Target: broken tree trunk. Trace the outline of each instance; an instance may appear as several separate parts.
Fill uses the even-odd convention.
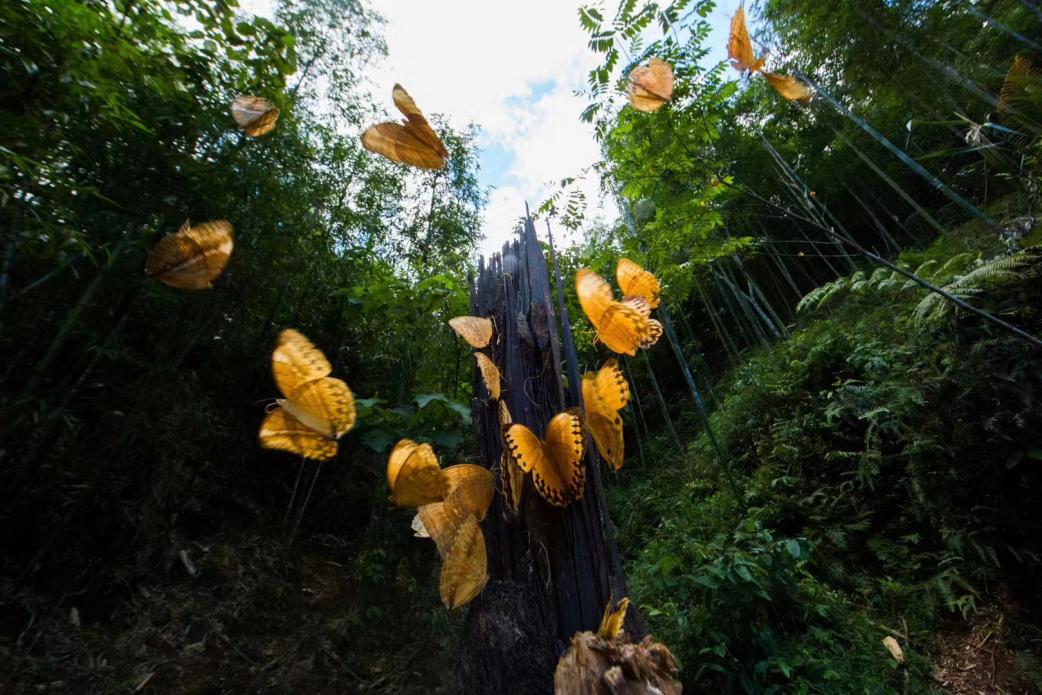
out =
[[[489,582],[469,610],[451,690],[460,693],[552,693],[555,665],[576,631],[596,630],[607,602],[626,596],[626,586],[601,484],[601,465],[591,440],[587,437],[585,490],[582,500],[562,509],[546,504],[526,475],[520,513],[512,519],[500,494],[496,495],[484,524],[488,556]],[[562,387],[562,351],[547,264],[529,217],[518,240],[507,243],[501,253],[479,262],[479,275],[472,288],[472,311],[475,316],[491,317],[496,327],[490,354],[502,373],[503,398],[513,418],[542,436],[551,417],[569,407],[581,406],[577,378],[568,379],[568,389]],[[499,477],[502,446],[497,402],[492,399],[475,371],[473,412],[479,460]],[[640,613],[631,606],[624,629],[638,639],[646,633]],[[565,367],[572,376],[580,373],[568,332],[565,336]]]

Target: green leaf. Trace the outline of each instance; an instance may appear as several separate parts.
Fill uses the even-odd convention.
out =
[[[394,439],[393,435],[381,429],[369,429],[361,434],[360,438],[362,442],[376,453],[384,453],[390,446]]]

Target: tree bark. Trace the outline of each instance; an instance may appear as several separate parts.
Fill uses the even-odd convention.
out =
[[[484,524],[488,558],[489,581],[483,593],[472,603],[464,627],[462,645],[449,691],[459,693],[552,693],[555,664],[577,631],[596,629],[608,600],[625,597],[626,586],[601,484],[600,462],[588,437],[586,458],[587,474],[583,499],[563,509],[545,503],[527,477],[519,517],[510,518],[500,495],[496,495]],[[577,378],[569,378],[567,393],[562,387],[561,345],[547,265],[529,217],[518,240],[507,243],[501,252],[479,262],[479,275],[472,287],[472,313],[494,319],[495,333],[489,352],[503,375],[503,398],[514,420],[542,436],[549,418],[567,408],[581,405]],[[478,452],[481,462],[499,476],[502,447],[497,402],[491,399],[475,370],[473,411]],[[646,632],[640,613],[631,606],[625,629],[639,639]],[[570,332],[565,332],[568,373],[579,374]]]

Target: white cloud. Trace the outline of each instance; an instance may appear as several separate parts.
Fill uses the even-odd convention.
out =
[[[482,127],[479,148],[495,147],[506,154],[505,175],[487,169],[481,173],[482,184],[495,186],[485,212],[483,254],[498,250],[511,233],[516,219],[523,214],[525,201],[535,208],[552,192],[546,184],[580,174],[601,157],[591,127],[578,120],[586,101],[573,92],[583,88],[588,71],[599,63],[599,57],[587,48],[588,37],[579,24],[578,9],[584,0],[531,0],[525,3],[478,0],[372,0],[367,4],[385,18],[384,34],[389,56],[368,75],[377,99],[389,113],[395,113],[390,96],[392,84],[401,82],[425,112],[443,114],[458,128],[472,122]],[[709,39],[713,60],[721,59],[727,23],[739,0],[722,0],[711,18],[714,36]],[[589,175],[580,186],[586,194],[591,216],[598,213],[598,182]],[[273,0],[242,0],[246,9],[268,14]],[[609,200],[602,212],[607,216],[615,213],[614,202]]]
[[[372,77],[375,84],[387,86],[385,101],[390,111],[390,85],[401,81],[424,111],[442,113],[459,126],[473,121],[483,128],[479,146],[497,145],[507,152],[507,176],[483,182],[496,185],[485,214],[483,253],[497,251],[512,231],[514,221],[524,213],[524,202],[537,207],[549,193],[544,183],[577,175],[600,157],[591,129],[578,120],[586,102],[572,93],[583,86],[587,73],[599,60],[586,46],[587,38],[578,21],[579,0],[532,0],[526,3],[495,3],[484,0],[445,0],[433,4],[399,0],[376,0],[371,6],[388,20],[384,32],[390,56]],[[596,182],[590,182],[589,199],[595,200]]]

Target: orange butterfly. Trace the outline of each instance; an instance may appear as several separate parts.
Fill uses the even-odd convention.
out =
[[[232,102],[231,109],[233,118],[237,124],[248,136],[259,137],[267,134],[274,129],[280,114],[280,110],[265,98],[254,96],[239,96]]]
[[[504,433],[508,452],[521,470],[531,474],[536,488],[544,499],[555,506],[565,506],[582,498],[584,492],[585,468],[583,464],[584,444],[584,435],[580,418],[574,410],[557,414],[547,425],[545,442],[527,427],[518,423],[509,425]]]
[[[628,93],[631,105],[638,110],[644,112],[656,112],[672,99],[673,95],[675,80],[672,68],[669,63],[658,58],[652,58],[647,65],[640,66],[631,71],[629,76],[630,82]]]
[[[652,310],[659,307],[661,290],[659,280],[651,273],[636,263],[626,258],[620,258],[617,264],[616,278],[624,299],[637,297],[643,299]]]
[[[744,6],[740,5],[731,22],[727,49],[729,58],[733,67],[740,72],[754,73],[761,70],[767,58],[763,57],[758,59],[754,56],[752,42],[748,32],[745,19]]]
[[[471,316],[459,316],[447,321],[454,331],[474,348],[483,348],[488,346],[491,340],[493,332],[493,327],[491,319]]]
[[[442,469],[430,444],[420,444],[408,439],[402,439],[396,444],[388,459],[387,472],[388,485],[392,493],[392,498],[397,505],[418,507],[448,499],[459,509],[475,514],[479,519],[483,519],[490,504],[494,490],[492,473],[483,467],[470,464],[459,464]]]
[[[303,334],[288,328],[280,334],[278,343],[272,355],[272,365],[275,382],[284,398],[277,400],[277,407],[267,415],[261,426],[259,437],[262,448],[290,451],[311,459],[326,460],[336,456],[339,439],[354,426],[356,414],[353,396],[345,381],[328,376],[333,369],[325,357]]]
[[[175,288],[195,290],[208,289],[226,266],[234,246],[232,226],[228,221],[222,220],[192,226],[187,220],[175,234],[166,234],[150,252],[146,264],[146,273]]]
[[[411,97],[401,85],[395,84],[392,94],[395,105],[406,118],[402,124],[394,123],[381,123],[366,130],[361,137],[363,145],[366,149],[394,161],[422,168],[439,170],[444,168],[449,153]]]
[[[576,289],[581,308],[594,327],[598,339],[614,352],[634,356],[638,347],[645,349],[656,343],[662,332],[661,324],[649,316],[651,308],[647,301],[641,297],[626,298],[621,302],[615,301],[610,285],[588,268],[582,268],[576,274]]]
[[[625,597],[619,601],[616,609],[611,611],[613,603],[610,599],[605,609],[598,631],[598,635],[603,638],[609,640],[614,640],[621,634],[625,618],[630,602],[629,598]]]
[[[408,439],[402,439],[395,446],[389,456],[387,467],[387,478],[394,502],[400,506],[419,506],[443,500],[448,483],[433,450],[429,444],[420,444]]]
[[[435,543],[442,561],[439,583],[439,590],[443,603],[450,608],[455,608],[466,604],[479,594],[487,581],[487,558],[484,539],[478,522],[479,517],[474,511],[474,502],[481,506],[485,497],[483,493],[480,501],[473,497],[466,501],[451,492],[446,501],[421,506],[412,524],[416,537],[430,537]],[[488,501],[491,502],[491,483],[489,483]]]
[[[622,468],[624,461],[623,423],[618,411],[625,407],[630,397],[630,389],[616,359],[611,357],[597,373],[588,372],[583,375],[582,389],[587,427],[601,456],[617,471]]]
[[[506,443],[504,438],[503,444],[504,448],[501,454],[500,463],[500,480],[505,506],[510,514],[516,516],[519,512],[523,495],[525,474],[509,454],[506,449]],[[504,401],[499,401],[499,422],[501,435],[513,422],[512,417]]]
[[[727,48],[730,61],[735,69],[742,73],[752,74],[760,72],[776,92],[788,100],[805,102],[811,99],[813,93],[807,85],[790,76],[762,71],[766,57],[755,58],[751,41],[745,21],[744,5],[740,5],[732,20]]]
[[[475,352],[474,354],[480,374],[488,392],[493,400],[498,400],[501,395],[501,373],[491,358],[483,353]]]

